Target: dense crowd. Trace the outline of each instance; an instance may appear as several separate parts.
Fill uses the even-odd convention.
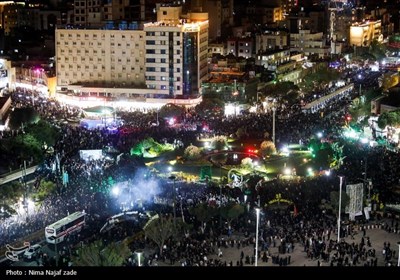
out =
[[[84,161],[79,156],[79,150],[112,147],[122,153],[127,153],[133,145],[149,136],[158,141],[171,143],[178,141],[184,146],[194,143],[199,132],[193,128],[206,123],[214,135],[230,135],[236,133],[240,127],[245,129],[244,139],[263,139],[272,132],[272,112],[208,119],[202,118],[193,111],[188,111],[182,126],[172,127],[167,124],[153,126],[156,112],[119,112],[125,126],[132,129],[127,133],[110,133],[105,129],[90,130],[77,126],[55,122],[59,120],[78,117],[82,111],[36,95],[34,101],[17,91],[13,96],[13,107],[34,106],[43,118],[58,125],[61,137],[54,146],[54,154],[47,157],[44,163],[45,168],[38,174],[36,186],[44,179],[54,181],[58,188],[57,193],[45,199],[35,212],[6,219],[0,223],[0,246],[11,243],[38,230],[43,230],[45,226],[75,211],[85,211],[88,217],[86,230],[78,236],[71,236],[60,252],[60,265],[71,265],[71,255],[75,254],[76,242],[86,243],[101,237],[104,241],[121,240],[133,234],[138,228],[120,225],[100,235],[99,230],[109,217],[121,211],[119,203],[110,193],[110,185],[105,184],[110,176],[115,183],[134,180],[133,174],[144,166],[143,162],[124,159],[117,164],[111,163],[105,159]],[[376,253],[372,248],[367,236],[359,243],[336,242],[334,237],[336,228],[336,219],[319,209],[319,202],[328,197],[338,184],[337,178],[320,177],[316,179],[287,182],[277,179],[262,183],[261,188],[252,194],[251,207],[255,206],[257,197],[263,206],[278,193],[294,203],[300,212],[295,215],[288,209],[268,210],[268,219],[261,219],[258,257],[265,263],[271,258],[272,263],[282,266],[290,265],[290,254],[295,246],[303,245],[305,255],[311,259],[317,258],[334,265],[377,265]],[[157,178],[160,198],[156,204],[151,200],[132,207],[141,211],[152,211],[168,215],[173,212],[195,226],[189,235],[180,240],[168,239],[161,255],[156,252],[148,255],[146,265],[156,265],[160,262],[185,266],[240,266],[254,263],[256,254],[246,255],[242,253],[236,263],[223,261],[224,248],[230,247],[239,250],[246,246],[255,246],[255,240],[251,233],[255,223],[248,213],[230,223],[222,222],[220,217],[214,217],[205,227],[189,210],[202,202],[220,207],[231,201],[244,203],[243,193],[230,190],[223,193],[203,184],[176,182],[173,189],[170,181]],[[281,105],[277,107],[276,141],[278,146],[282,143],[305,143],[318,132],[323,131],[327,139],[338,140],[345,108],[350,100],[339,98],[333,100],[323,109],[324,114],[301,112],[300,108]],[[399,182],[399,160],[395,152],[379,147],[368,151],[369,165],[379,162],[378,168],[369,168],[369,175],[380,190],[386,185]],[[358,178],[364,156],[350,149],[341,171],[348,178]],[[59,175],[61,165],[68,173],[71,179],[66,186],[60,182]],[[385,259],[389,264],[395,255],[389,244],[384,244]],[[353,227],[343,227],[341,236],[352,235]],[[132,252],[139,246],[153,244],[145,239],[146,244],[133,242],[131,246]],[[269,248],[279,246],[279,255],[271,255]],[[40,257],[42,265],[50,264],[45,255]],[[138,265],[131,257],[126,265]],[[171,207],[171,200],[176,200],[176,208]],[[233,236],[233,232],[241,234]],[[55,163],[56,169],[51,168]]]

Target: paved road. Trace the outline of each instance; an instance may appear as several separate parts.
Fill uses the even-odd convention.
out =
[[[396,266],[398,259],[398,252],[399,248],[397,244],[400,240],[400,232],[396,233],[393,232],[389,233],[383,229],[372,224],[366,230],[365,241],[367,236],[370,238],[371,242],[371,248],[375,249],[378,261],[377,265],[381,267],[385,266],[384,257],[382,253],[384,242],[390,242],[391,246],[391,249],[396,251],[395,256],[392,261]],[[294,267],[315,266],[330,266],[330,264],[319,259],[310,260],[304,251],[304,247],[299,243],[295,243],[293,252],[283,255],[278,253],[279,240],[274,247],[270,247],[269,250],[271,256],[276,256],[285,257],[290,256],[290,262],[289,266]],[[244,256],[248,255],[252,257],[254,248],[252,244],[238,249],[235,247],[221,248],[223,255],[221,259],[229,264],[232,260],[233,266],[236,266],[237,261],[240,260],[240,255],[243,250]],[[360,243],[363,236],[363,230],[357,230],[353,239],[349,236],[342,239],[349,243]],[[13,266],[36,266],[38,265],[36,261],[25,262],[25,260],[9,264]],[[274,266],[278,267],[278,264],[273,264],[271,258],[267,262],[263,262],[260,257],[258,261],[258,266],[265,266],[270,267]],[[43,246],[44,252],[50,256],[54,256],[54,251],[46,246]],[[155,249],[146,247],[145,250],[145,256],[155,252]],[[241,240],[245,239],[243,235],[239,234],[231,236],[237,240]],[[156,265],[169,267],[171,264],[158,261]],[[219,257],[215,254],[207,256],[210,259],[218,259]],[[173,266],[181,266],[181,264],[178,260]],[[357,266],[364,266],[364,261],[361,261]],[[243,264],[247,267],[254,266],[254,264]],[[390,225],[390,220],[385,221]],[[229,239],[226,235],[224,239]],[[335,238],[336,236],[330,237]]]
[[[390,248],[396,251],[395,257],[393,261],[394,265],[397,265],[398,249],[397,243],[400,241],[400,233],[389,233],[384,230],[377,227],[371,228],[366,230],[366,236],[370,237],[371,243],[371,247],[367,249],[372,248],[376,250],[376,256],[378,260],[378,266],[382,267],[385,266],[384,257],[382,253],[384,242],[390,242]],[[300,243],[296,243],[293,252],[283,255],[278,253],[279,242],[277,242],[276,247],[270,247],[269,250],[271,256],[279,256],[283,257],[290,256],[291,260],[289,266],[299,267],[310,266],[318,266],[318,262],[322,266],[330,266],[330,263],[325,262],[320,259],[315,259],[313,260],[309,259],[304,251],[304,247]],[[220,259],[223,261],[227,261],[227,264],[232,261],[234,267],[240,258],[241,250],[245,255],[253,256],[253,245],[250,246],[242,247],[238,250],[236,247],[222,248],[223,257]],[[354,240],[349,236],[343,239],[348,243],[360,243],[363,236],[363,231],[358,231],[354,236]],[[274,266],[278,267],[278,264],[273,264],[271,259],[264,263],[260,258],[258,261],[258,266],[267,266],[269,267]],[[208,259],[218,259],[218,255],[208,255]],[[169,263],[158,262],[158,266],[170,266]],[[356,266],[364,266],[364,261],[362,261]],[[233,236],[239,239],[244,239],[244,237],[239,235],[240,236]],[[174,266],[179,266],[181,265],[178,261]],[[244,264],[244,266],[255,266],[250,264]],[[387,224],[390,224],[389,220]]]

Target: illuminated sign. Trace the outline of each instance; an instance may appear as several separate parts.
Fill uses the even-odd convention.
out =
[[[282,203],[293,204],[293,202],[289,200],[285,199],[282,198],[280,193],[278,194],[276,194],[275,198],[267,202],[267,205],[270,205],[276,203]]]
[[[200,26],[197,24],[185,24],[184,27],[184,32],[196,32],[200,31]]]

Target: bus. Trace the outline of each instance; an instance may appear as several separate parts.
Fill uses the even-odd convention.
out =
[[[85,223],[85,217],[86,213],[78,211],[50,225],[45,228],[45,236],[47,242],[53,244],[57,244],[63,241],[67,235],[71,233],[76,231],[80,231]]]

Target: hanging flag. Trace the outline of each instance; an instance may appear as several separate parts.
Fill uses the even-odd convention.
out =
[[[293,215],[294,217],[297,216],[298,212],[296,205],[294,205]]]

